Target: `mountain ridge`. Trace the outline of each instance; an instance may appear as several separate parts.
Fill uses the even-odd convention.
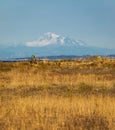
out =
[[[50,45],[54,45],[58,44],[63,45],[85,45],[85,43],[84,42],[80,40],[76,40],[72,38],[68,37],[61,36],[57,34],[49,32],[46,33],[41,36],[36,40],[34,40],[30,42],[26,42],[25,45],[25,46],[34,47],[40,47]]]
[[[31,55],[41,56],[49,56],[70,55],[82,56],[83,55],[114,55],[115,53],[115,49],[110,49],[97,47],[89,46],[83,41],[81,40],[77,40],[72,38],[59,35],[58,35],[54,33],[48,32],[49,33],[45,33],[42,37],[41,35],[37,40],[29,41],[31,42],[26,42],[20,45],[21,44],[17,44],[8,46],[1,46],[0,49],[0,59],[7,58],[5,59],[14,58],[18,58],[31,57]]]

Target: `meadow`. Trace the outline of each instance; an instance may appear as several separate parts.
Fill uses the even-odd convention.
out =
[[[14,62],[0,62],[0,130],[115,130],[115,59],[106,58],[97,56],[82,59],[66,60],[50,61],[44,60],[40,61],[35,58],[28,61]]]

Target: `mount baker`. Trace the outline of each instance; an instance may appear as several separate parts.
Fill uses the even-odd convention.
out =
[[[84,41],[80,40],[78,40],[68,37],[61,36],[54,33],[49,32],[47,33],[46,33],[41,36],[36,40],[31,41],[20,44],[13,45],[13,44],[9,46],[1,46],[0,49],[0,59],[19,58],[29,57],[33,54],[39,57],[40,56],[58,56],[63,55],[67,56],[72,55],[79,55],[77,56],[84,55],[108,55],[115,54],[115,49],[111,49],[95,47],[86,45]]]

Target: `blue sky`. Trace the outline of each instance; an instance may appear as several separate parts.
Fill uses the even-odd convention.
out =
[[[11,43],[19,43],[24,42],[31,41],[35,39],[44,33],[48,32],[52,32],[63,35],[67,35],[73,38],[78,39],[85,41],[88,45],[103,47],[111,48],[115,48],[115,0],[0,0],[0,45],[5,44],[7,45]]]

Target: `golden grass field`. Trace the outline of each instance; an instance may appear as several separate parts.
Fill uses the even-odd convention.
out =
[[[36,61],[28,62],[30,61],[18,62],[0,62],[0,130],[115,130],[115,59],[103,58],[98,56],[85,59],[67,60],[39,62],[40,61]]]

